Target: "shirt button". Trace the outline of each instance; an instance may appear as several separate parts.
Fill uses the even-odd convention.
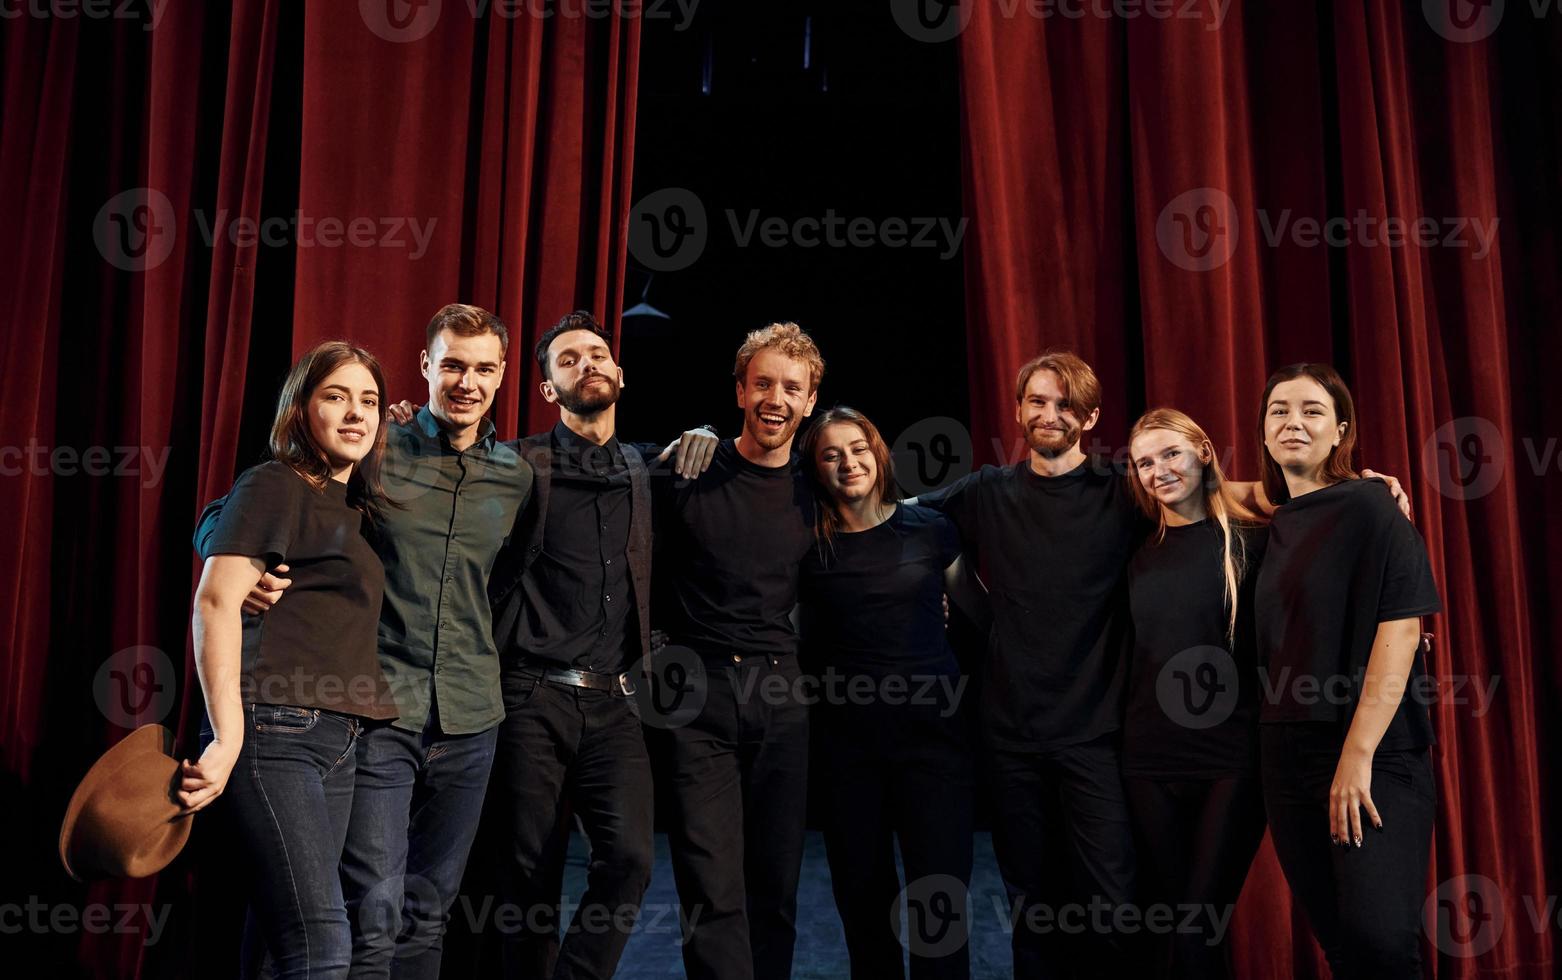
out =
[[[605,595],[604,597],[605,601],[611,602],[611,595]]]
[[[733,663],[741,663],[741,656],[735,653],[732,657]]]
[[[611,565],[611,559],[606,559],[604,563],[606,564],[604,565]]]

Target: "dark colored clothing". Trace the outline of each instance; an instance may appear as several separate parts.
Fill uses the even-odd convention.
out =
[[[634,660],[649,663],[652,544],[651,485],[645,462],[637,448],[612,441],[617,456],[600,479],[566,461],[561,486],[568,502],[555,511],[555,434],[560,427],[515,442],[515,449],[536,473],[533,496],[517,519],[515,532],[499,556],[489,583],[489,597],[495,612],[494,635],[506,650],[507,664],[536,655],[541,663],[572,669],[590,669],[593,661],[607,674],[629,669]],[[593,583],[590,598],[552,592],[558,583],[545,581],[556,572]],[[627,537],[619,535],[619,476],[613,475],[619,457],[628,476]],[[619,625],[610,624],[606,617],[595,624],[600,644],[589,652],[594,611],[623,606]],[[597,505],[584,491],[605,490],[610,520],[597,521]],[[591,531],[584,534],[574,519],[561,529],[554,523],[568,518],[592,518]],[[623,629],[622,642],[601,634]],[[535,640],[546,640],[540,653],[527,646]],[[547,551],[551,568],[538,566]],[[600,451],[585,453],[594,460],[601,459]],[[563,535],[564,541],[555,547],[554,535]],[[616,578],[622,571],[628,582]]]
[[[228,809],[240,843],[239,858],[247,861],[251,876],[252,914],[246,928],[244,959],[253,965],[265,958],[267,978],[347,978],[352,950],[351,930],[338,871],[353,801],[357,741],[364,723],[355,716],[301,706],[246,703],[244,740],[220,803]],[[203,751],[214,736],[209,726],[202,731]]]
[[[1301,496],[1282,505],[1273,516],[1266,557],[1259,575],[1255,599],[1260,666],[1267,691],[1259,718],[1264,723],[1320,721],[1335,724],[1342,738],[1352,720],[1379,623],[1439,612],[1440,602],[1422,538],[1400,512],[1384,485],[1378,480],[1348,480]],[[1418,649],[1412,665],[1407,692],[1377,748],[1379,752],[1426,747],[1434,741],[1428,709],[1423,658]]]
[[[563,667],[611,673],[623,672],[635,659],[626,642],[632,622],[629,563],[626,558],[631,526],[631,477],[616,437],[600,447],[586,441],[559,422],[551,433],[552,462],[543,551],[521,576],[519,589],[525,600],[511,641],[515,650],[531,661]]]
[[[959,533],[950,519],[930,508],[901,503],[882,523],[865,531],[840,533],[826,550],[811,549],[801,568],[802,637],[809,669],[846,674],[848,692],[854,677],[906,679],[895,693],[878,684],[882,699],[819,703],[812,720],[825,797],[825,837],[833,888],[844,928],[853,978],[875,979],[905,976],[902,942],[888,915],[903,887],[895,865],[895,845],[899,841],[908,887],[908,939],[912,977],[969,977],[965,894],[972,865],[973,757],[964,713],[946,699],[952,684],[929,689],[927,680],[958,678],[960,668],[946,637],[942,603],[944,570],[959,554]]]
[[[1151,977],[1219,980],[1231,976],[1229,957],[1230,917],[1265,831],[1264,801],[1257,772],[1248,775],[1182,779],[1127,775],[1124,781],[1136,828],[1141,906],[1145,908],[1167,907],[1173,910],[1171,931],[1149,934]],[[1204,910],[1214,908],[1214,918]]]
[[[510,834],[504,900],[522,911],[522,927],[504,934],[504,972],[507,977],[563,980],[612,977],[634,926],[653,864],[653,789],[651,771],[634,699],[539,679],[538,671],[507,670],[504,677],[507,717],[500,727],[500,791]],[[586,890],[560,945],[556,869],[563,859],[557,830],[566,805],[580,819],[590,846]]]
[[[1260,693],[1254,637],[1253,594],[1267,536],[1263,527],[1232,527],[1233,555],[1242,556],[1243,572],[1238,584],[1237,621],[1234,642],[1228,641],[1229,608],[1226,600],[1221,527],[1214,520],[1167,528],[1161,541],[1146,540],[1129,564],[1129,594],[1134,636],[1124,728],[1123,772],[1162,778],[1193,779],[1257,774],[1258,754],[1257,722]]]
[[[864,531],[837,534],[831,547],[810,549],[801,566],[801,616],[803,641],[811,667],[829,667],[849,675],[949,676],[959,674],[959,665],[944,633],[943,572],[960,554],[959,534],[952,521],[933,509],[901,503],[880,525]]]
[[[812,494],[797,461],[782,467],[762,467],[744,459],[731,439],[719,442],[709,469],[695,480],[680,480],[665,469],[652,483],[656,497],[657,622],[676,641],[698,647],[725,648],[783,656],[796,652],[796,635],[789,618],[798,596],[798,566],[814,543]]]
[[[1429,749],[1377,750],[1372,759],[1371,794],[1384,826],[1377,831],[1363,813],[1362,847],[1342,847],[1330,842],[1329,794],[1344,742],[1334,722],[1269,723],[1261,726],[1263,792],[1274,848],[1289,885],[1305,912],[1336,979],[1421,978],[1420,947],[1428,865],[1436,804]]]
[[[785,980],[790,976],[796,935],[796,903],[805,835],[808,753],[808,707],[801,700],[765,696],[771,684],[798,691],[798,669],[795,656],[730,655],[705,659],[706,695],[702,711],[687,725],[647,733],[671,759],[670,786],[673,812],[669,829],[673,870],[685,921],[690,924],[682,953],[689,980]],[[680,649],[687,656],[688,648],[664,648],[658,656]]]
[[[904,962],[908,948],[911,978],[969,978],[967,893],[972,867],[974,761],[966,717],[912,706],[818,706],[812,719],[817,761],[823,770],[816,786],[824,793],[824,834],[834,896],[843,925],[853,980],[886,980],[907,975]],[[905,948],[889,914],[903,888],[894,861],[897,839],[904,867],[908,926]]]
[[[387,596],[381,619],[381,658],[403,713],[397,727],[420,735],[435,704],[443,734],[462,735],[486,731],[502,718],[498,651],[493,641],[486,585],[500,548],[532,489],[533,473],[509,445],[497,443],[491,422],[482,422],[478,440],[464,451],[454,450],[425,406],[408,426],[391,425],[386,451],[385,484],[388,495],[406,508],[389,512],[376,542],[387,569]]]
[[[994,847],[1015,921],[1012,937],[1014,976],[1020,980],[1042,977],[1081,976],[1115,978],[1133,975],[1131,949],[1137,937],[1117,934],[1111,925],[1116,907],[1131,903],[1135,893],[1135,849],[1117,749],[1110,735],[1092,742],[1056,746],[1027,753],[992,751],[988,754],[994,811]],[[1064,919],[1064,910],[1080,909],[1078,922]],[[1103,908],[1099,918],[1088,911],[1093,903]]]
[[[382,481],[393,503],[369,537],[384,566],[384,600],[379,609],[379,661],[399,711],[396,727],[421,735],[435,702],[445,734],[470,734],[491,728],[502,716],[498,652],[494,642],[486,586],[500,548],[532,489],[532,468],[508,445],[496,443],[492,424],[483,421],[478,440],[464,452],[455,450],[425,406],[408,425],[389,424]],[[196,533],[196,548],[205,557],[212,553],[208,537],[226,501],[220,499],[208,505]],[[288,598],[300,588],[294,567]],[[290,603],[283,602],[265,615],[267,622]]]
[[[349,832],[341,863],[341,877],[348,913],[353,926],[353,977],[438,980],[444,935],[476,832],[495,754],[497,728],[466,735],[443,735],[437,717],[430,718],[422,734],[391,726],[375,726],[366,731],[357,746],[357,773]]]
[[[241,555],[259,559],[269,567],[286,561],[293,579],[287,601],[265,615],[247,614],[243,617],[241,700],[335,711],[371,719],[392,719],[398,714],[376,656],[375,635],[385,578],[381,562],[363,535],[364,515],[349,505],[347,484],[331,480],[319,491],[290,466],[273,460],[243,472],[228,495],[221,517],[210,530],[205,555]]]
[[[1147,529],[1129,494],[1125,479],[1109,463],[1091,458],[1068,473],[1046,478],[1034,473],[1027,460],[1009,467],[986,466],[940,491],[917,498],[919,503],[944,512],[956,522],[967,550],[978,555],[992,599],[993,622],[982,688],[981,722],[989,745],[1021,753],[1042,747],[1091,741],[1119,729],[1129,634],[1125,574],[1128,561]]]

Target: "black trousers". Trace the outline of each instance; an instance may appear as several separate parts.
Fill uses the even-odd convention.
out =
[[[1371,795],[1384,825],[1378,832],[1363,815],[1363,846],[1342,847],[1329,841],[1328,797],[1342,748],[1342,735],[1333,724],[1294,723],[1261,725],[1261,765],[1264,795],[1274,846],[1288,884],[1304,910],[1336,978],[1421,978],[1420,950],[1421,920],[1435,806],[1435,794],[1429,750],[1376,751],[1372,763]]]
[[[1124,779],[1136,831],[1140,901],[1147,910],[1159,906],[1173,909],[1167,932],[1146,930],[1145,944],[1153,975],[1180,978],[1225,978],[1231,976],[1228,955],[1231,915],[1265,831],[1265,815],[1261,785],[1256,773],[1248,776],[1168,779],[1129,774]]]
[[[1132,905],[1134,893],[1134,846],[1115,733],[1089,742],[1020,752],[989,748],[995,851],[1009,900],[1015,977],[1096,976],[1116,978],[1133,974],[1133,935],[1118,926],[1119,909]]]
[[[684,965],[689,980],[740,980],[790,977],[796,933],[796,905],[805,831],[808,755],[808,708],[796,695],[799,672],[795,657],[729,653],[705,658],[704,704],[688,724],[653,731],[660,750],[668,754],[671,806],[669,839],[674,875],[685,923]]]
[[[606,692],[557,684],[511,669],[502,678],[506,715],[499,728],[499,749],[491,791],[507,797],[511,847],[504,880],[505,900],[520,912],[504,931],[504,973],[511,978],[599,978],[612,976],[636,921],[653,863],[653,781],[640,723],[633,699]],[[558,865],[567,835],[557,832],[566,801],[583,825],[590,847],[586,890],[560,945],[558,933]]]
[[[904,897],[911,978],[969,978],[967,895],[972,866],[973,802],[973,755],[964,718],[931,707],[823,704],[814,710],[814,759],[821,768],[826,844],[835,900],[843,924],[853,980],[887,980],[906,976],[898,921],[903,887],[896,869],[894,849],[898,838],[905,875]]]

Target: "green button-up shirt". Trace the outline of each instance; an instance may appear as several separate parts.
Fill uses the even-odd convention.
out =
[[[396,727],[422,732],[436,703],[439,728],[444,734],[468,734],[486,730],[504,718],[499,660],[492,634],[487,582],[498,552],[508,538],[533,484],[533,469],[508,445],[496,441],[493,424],[483,420],[478,440],[464,452],[453,449],[426,406],[407,425],[390,425],[382,479],[388,496],[402,507],[390,506],[371,538],[385,568],[385,592],[379,627],[379,661],[400,710]]]

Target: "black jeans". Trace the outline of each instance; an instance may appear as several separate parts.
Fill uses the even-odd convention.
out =
[[[896,923],[903,888],[896,870],[894,848],[898,838],[906,879],[905,892],[911,978],[969,978],[967,895],[972,866],[973,804],[973,757],[966,721],[961,715],[941,713],[937,707],[823,704],[814,710],[815,759],[821,770],[820,789],[825,793],[825,839],[835,900],[841,916],[854,980],[884,980],[906,976],[902,943]]]
[[[353,980],[376,980],[394,975],[400,980],[438,980],[442,958],[444,935],[475,835],[494,757],[495,729],[460,736],[441,733],[436,711],[430,714],[423,732],[413,732],[382,723],[368,728],[359,742],[350,834],[341,861],[342,884],[353,929]]]
[[[1381,831],[1374,829],[1363,813],[1362,847],[1342,847],[1330,842],[1328,797],[1344,741],[1336,725],[1296,723],[1261,725],[1261,765],[1264,795],[1274,846],[1288,884],[1304,910],[1337,980],[1356,978],[1420,978],[1421,918],[1435,809],[1435,794],[1429,750],[1377,751],[1372,760],[1371,796],[1384,825]]]
[[[1130,938],[1115,927],[1116,910],[1133,902],[1135,860],[1132,828],[1121,773],[1115,734],[1087,742],[1020,752],[990,749],[989,760],[994,806],[994,848],[1013,916],[1012,942],[1015,978],[1091,975],[1115,978],[1131,974]]]
[[[673,868],[685,925],[684,963],[689,980],[741,980],[790,977],[796,933],[796,906],[805,832],[808,755],[808,708],[797,695],[799,672],[795,656],[730,653],[707,656],[704,704],[688,724],[655,731],[657,747],[668,755],[672,811],[669,838]]]
[[[1266,828],[1262,790],[1256,772],[1247,776],[1196,778],[1162,778],[1130,774],[1124,780],[1137,834],[1141,904],[1147,909],[1159,906],[1173,909],[1169,932],[1146,932],[1146,945],[1154,976],[1185,978],[1229,978],[1228,950],[1231,916]]]
[[[634,699],[599,690],[568,686],[541,679],[537,670],[506,669],[502,682],[507,716],[500,726],[497,792],[505,796],[511,847],[504,875],[505,898],[521,912],[518,927],[504,930],[504,975],[513,978],[607,978],[613,974],[636,921],[653,864],[653,781]],[[566,802],[580,820],[590,846],[586,891],[560,945],[558,928],[558,865],[568,836],[557,832]]]
[[[356,744],[363,729],[361,719],[316,708],[251,703],[245,705],[246,736],[222,798],[232,815],[242,853],[253,873],[253,891],[243,958],[246,975],[264,960],[266,977],[346,978],[353,944],[338,871],[353,801]],[[203,747],[213,738],[209,725],[203,732]]]

